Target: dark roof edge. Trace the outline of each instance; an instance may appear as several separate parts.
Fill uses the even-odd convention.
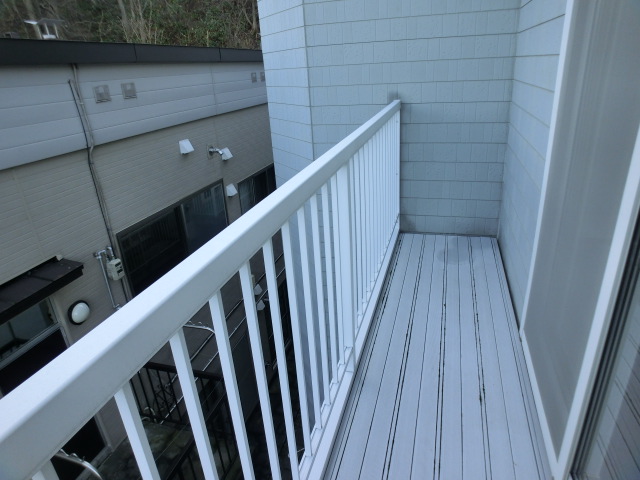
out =
[[[137,63],[199,63],[222,62],[262,62],[262,51],[211,47],[190,47],[138,44],[86,42],[51,40],[39,40],[0,38],[0,65],[86,64]]]

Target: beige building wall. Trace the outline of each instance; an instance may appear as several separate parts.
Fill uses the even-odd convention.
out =
[[[86,150],[68,154],[0,171],[0,201],[3,207],[0,211],[0,242],[2,249],[0,268],[0,284],[7,282],[37,265],[57,255],[84,263],[83,276],[52,296],[52,303],[70,344],[114,312],[98,262],[92,254],[108,245],[109,241],[89,170]],[[207,186],[222,180],[224,185],[235,184],[273,163],[267,106],[261,105],[160,130],[96,147],[93,154],[98,179],[104,193],[108,217],[116,234]],[[66,320],[66,311],[71,303],[80,299],[86,300],[92,308],[91,317],[81,326],[70,326]],[[230,222],[240,217],[240,204],[237,196],[226,198],[228,218]],[[234,158],[223,162],[216,153],[212,159],[207,152],[207,145],[231,150]],[[195,150],[186,156],[179,153],[178,141],[188,137]],[[110,281],[116,302],[121,304],[125,301],[121,283]]]
[[[114,312],[100,266],[93,253],[110,244],[88,165],[87,151],[83,150],[0,171],[0,246],[0,285],[57,255],[84,263],[83,275],[49,297],[68,345],[75,342]],[[108,214],[115,234],[207,186],[222,180],[224,185],[235,184],[273,163],[267,105],[260,105],[128,138],[96,147],[93,154],[97,175],[103,190]],[[73,325],[67,319],[67,310],[72,303],[81,299],[91,306],[91,317],[83,325]],[[123,434],[119,421],[102,422],[109,443],[116,444]],[[229,223],[241,215],[239,196],[225,197]],[[123,281],[109,281],[116,304],[126,303]],[[211,158],[207,152],[207,145],[231,150],[233,159],[223,162],[217,153]],[[195,151],[184,156],[179,153],[178,141],[188,137]],[[102,412],[102,418],[117,418],[111,401]]]

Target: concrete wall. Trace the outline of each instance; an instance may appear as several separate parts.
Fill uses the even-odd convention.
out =
[[[502,200],[498,238],[516,312],[521,316],[529,272],[539,206],[548,139],[566,0],[523,0],[519,16],[516,53],[513,80],[513,94],[511,99],[507,147],[505,155]]]
[[[289,1],[271,2],[260,0],[259,4],[276,168],[279,178],[287,178],[297,165],[302,167],[332,146],[394,98],[402,99],[401,225],[404,230],[495,235],[497,231],[505,146],[507,139],[509,106],[519,0],[469,1],[410,1],[365,0]]]

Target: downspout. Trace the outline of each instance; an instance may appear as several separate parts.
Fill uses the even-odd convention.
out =
[[[73,78],[68,81],[81,123],[86,144],[87,156],[87,161],[91,178],[93,183],[101,213],[110,245],[109,250],[113,253],[112,246],[116,244],[107,209],[103,191],[95,167],[95,163],[93,157],[93,152],[95,145],[95,141],[86,108],[79,85],[77,68],[76,64],[71,64],[73,74]],[[124,285],[121,286],[126,300],[128,299]],[[112,303],[115,304],[112,296]],[[110,288],[109,292],[111,296]]]

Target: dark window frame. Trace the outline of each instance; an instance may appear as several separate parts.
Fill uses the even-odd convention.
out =
[[[196,197],[207,191],[212,191],[218,186],[220,186],[223,208],[224,212],[225,228],[229,225],[229,217],[223,179],[221,179],[202,188],[148,216],[141,220],[117,233],[116,237],[118,245],[118,250],[122,259],[127,283],[129,290],[134,297],[156,280],[141,288],[137,285],[138,280],[134,281],[131,277],[131,272],[139,271],[139,267],[134,268],[127,259],[127,248],[124,248],[123,244],[129,236],[136,232],[150,227],[153,223],[157,222],[164,217],[169,217],[173,214],[177,230],[178,236],[177,240],[182,248],[179,255],[181,259],[166,271],[168,271],[189,255],[185,217],[184,218],[183,206]]]
[[[274,163],[254,172],[254,173],[238,183],[238,187],[241,212],[243,214],[250,210],[254,206],[271,193],[276,190],[275,173]],[[268,173],[267,176],[267,195],[264,197],[256,201],[256,192],[255,183],[257,178],[261,175],[269,171],[269,169],[273,171],[272,177],[273,179],[273,189],[268,192]],[[242,191],[243,185],[249,184],[251,192],[250,206],[246,208],[246,205],[243,205],[241,190]]]

